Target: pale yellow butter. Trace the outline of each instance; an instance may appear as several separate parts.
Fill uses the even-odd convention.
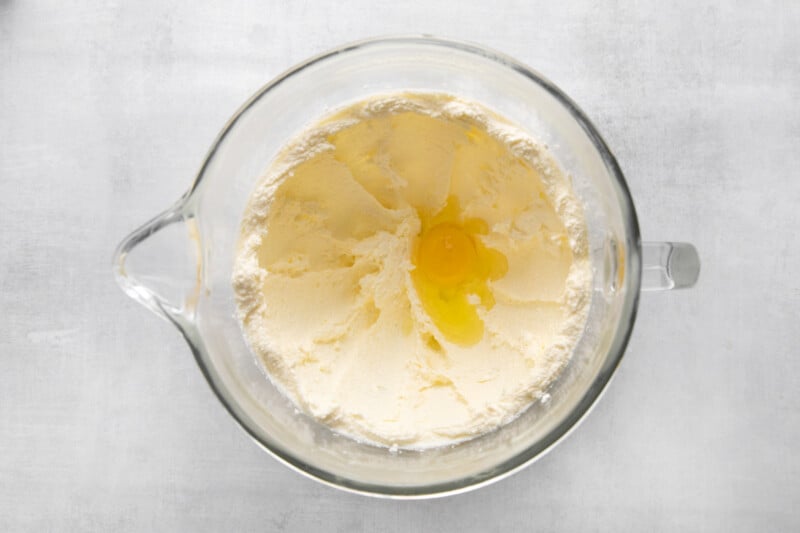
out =
[[[547,389],[566,364],[582,332],[590,299],[591,275],[581,203],[548,153],[520,130],[478,104],[442,94],[402,94],[377,97],[345,108],[310,128],[281,153],[256,189],[244,214],[233,279],[243,332],[272,379],[305,411],[340,432],[381,444],[421,448],[446,444],[481,434],[510,420]],[[462,270],[448,261],[469,261]]]

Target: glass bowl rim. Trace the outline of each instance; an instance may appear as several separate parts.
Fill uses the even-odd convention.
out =
[[[542,438],[511,458],[495,466],[484,475],[473,475],[436,484],[394,486],[363,482],[346,478],[316,467],[294,457],[292,453],[263,441],[255,428],[250,427],[249,418],[228,393],[227,388],[216,372],[193,320],[185,316],[165,313],[183,335],[190,347],[200,369],[215,395],[241,428],[265,451],[298,473],[334,488],[364,495],[400,499],[418,499],[438,497],[462,493],[491,484],[521,470],[543,456],[577,427],[600,398],[621,360],[632,331],[638,306],[641,278],[641,242],[637,217],[629,189],[617,161],[593,124],[578,106],[553,83],[533,69],[504,54],[480,45],[421,34],[375,37],[347,43],[312,57],[292,67],[265,84],[236,111],[223,127],[212,144],[191,187],[179,202],[181,210],[191,212],[196,204],[195,196],[219,147],[238,122],[262,97],[288,79],[308,68],[336,56],[359,50],[389,45],[400,46],[429,46],[453,49],[493,61],[522,75],[545,90],[567,109],[589,138],[609,171],[624,219],[626,232],[624,289],[626,296],[618,325],[607,358],[584,395],[568,415]]]

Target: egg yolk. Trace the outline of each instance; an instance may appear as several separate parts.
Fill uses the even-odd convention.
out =
[[[460,227],[451,223],[443,223],[434,227],[421,238],[419,246],[419,268],[430,280],[443,286],[457,284],[465,281],[474,270],[477,257],[475,246],[470,236]]]
[[[479,219],[462,219],[457,197],[450,197],[444,208],[434,216],[428,218],[421,213],[422,230],[416,245],[413,260],[415,268],[412,272],[412,277],[423,307],[444,337],[451,342],[461,345],[471,345],[480,341],[484,332],[484,326],[477,310],[478,304],[487,310],[492,308],[495,302],[487,281],[501,278],[507,271],[507,260],[503,254],[484,245],[477,236],[488,233],[487,223]]]

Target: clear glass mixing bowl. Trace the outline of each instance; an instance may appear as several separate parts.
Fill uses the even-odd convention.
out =
[[[301,472],[326,483],[358,492],[403,497],[431,496],[457,492],[496,480],[535,460],[568,433],[598,399],[621,358],[633,326],[640,289],[662,289],[693,285],[700,269],[697,255],[692,245],[671,243],[642,244],[630,194],[618,165],[593,125],[567,96],[539,74],[508,57],[477,46],[425,37],[381,38],[350,44],[306,61],[267,84],[235,113],[213,144],[192,187],[175,205],[128,236],[119,246],[114,259],[115,278],[130,296],[173,323],[184,335],[214,393],[243,429],[268,452]],[[231,272],[241,213],[254,186],[282,145],[305,127],[334,108],[371,95],[404,90],[441,91],[480,101],[516,123],[547,145],[573,181],[575,191],[585,204],[594,274],[594,287],[588,326],[566,370],[543,398],[511,423],[481,437],[455,445],[423,451],[393,450],[365,444],[339,435],[300,412],[267,379],[246,344],[236,318]]]

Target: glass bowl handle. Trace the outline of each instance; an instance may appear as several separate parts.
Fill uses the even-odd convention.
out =
[[[658,291],[693,287],[698,280],[700,269],[700,262],[698,252],[692,244],[676,242],[642,242],[642,279],[641,290],[646,291]]]
[[[184,198],[175,205],[147,222],[127,236],[119,245],[114,253],[113,268],[116,281],[126,294],[159,316],[171,322],[184,322],[192,316],[201,289],[203,273],[201,257],[201,245],[193,211]]]

